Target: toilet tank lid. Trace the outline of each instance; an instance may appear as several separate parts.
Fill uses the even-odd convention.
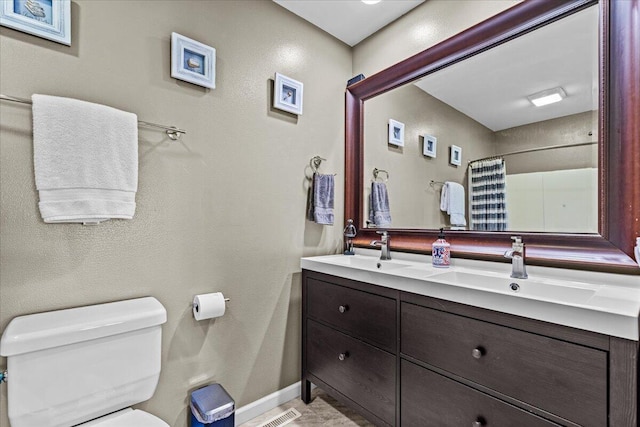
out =
[[[4,332],[0,341],[0,355],[6,357],[104,337],[160,325],[166,322],[167,318],[164,306],[154,297],[139,298],[114,302],[20,316],[12,319]]]

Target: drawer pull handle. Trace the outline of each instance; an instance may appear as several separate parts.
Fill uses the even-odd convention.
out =
[[[340,354],[339,353],[338,359],[341,361],[343,361],[349,357],[349,352],[345,352]]]
[[[486,421],[482,417],[478,417],[473,423],[472,421],[472,427],[482,427],[486,425]]]
[[[349,310],[349,306],[347,305],[340,305],[339,307],[339,311],[340,313],[344,313]]]
[[[478,347],[472,350],[472,357],[476,359],[480,359],[485,353],[484,349],[482,347]]]

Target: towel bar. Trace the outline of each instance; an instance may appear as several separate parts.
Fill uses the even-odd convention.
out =
[[[167,126],[139,120],[138,123],[139,126],[150,128],[158,128],[164,130],[170,139],[174,140],[178,140],[182,134],[186,134],[186,131],[172,126]],[[4,95],[5,94],[0,94],[0,99],[3,100],[30,105],[32,105],[31,100],[27,99]]]

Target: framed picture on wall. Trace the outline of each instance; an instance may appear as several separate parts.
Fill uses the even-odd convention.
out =
[[[462,161],[461,159],[462,155],[462,148],[454,145],[453,144],[450,148],[450,163],[453,165],[460,166]]]
[[[215,89],[215,73],[216,49],[186,37],[177,33],[173,32],[171,36],[171,77],[185,81],[197,85],[211,89]]]
[[[283,75],[279,73],[275,73],[274,94],[273,106],[278,109],[302,116],[303,106],[303,83]]]
[[[405,127],[404,123],[402,123],[393,119],[389,119],[388,132],[388,144],[395,145],[400,147],[404,147],[404,139]]]
[[[71,0],[4,0],[0,2],[0,25],[16,30],[67,45],[71,46]]]
[[[436,157],[436,153],[437,139],[435,136],[433,136],[425,134],[424,136],[423,134],[423,155],[426,156],[434,158]]]

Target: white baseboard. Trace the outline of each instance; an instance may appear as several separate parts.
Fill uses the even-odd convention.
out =
[[[277,391],[260,399],[239,408],[235,412],[235,426],[238,426],[279,406],[287,402],[300,396],[301,382],[297,382],[283,389]]]

